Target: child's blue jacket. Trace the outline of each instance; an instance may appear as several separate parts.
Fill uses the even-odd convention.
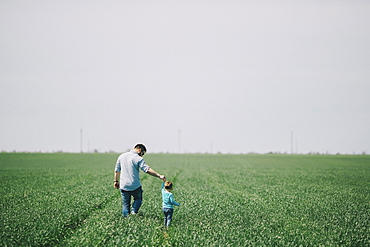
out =
[[[180,206],[180,204],[175,201],[174,198],[173,194],[170,192],[166,191],[164,187],[164,183],[162,183],[162,207],[164,208],[168,208],[173,209],[175,204],[175,206]]]

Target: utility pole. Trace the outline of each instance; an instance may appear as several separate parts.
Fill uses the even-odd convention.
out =
[[[82,147],[83,139],[83,131],[81,128],[80,133],[80,150],[81,154],[83,151]]]
[[[293,154],[293,131],[291,131],[291,154]]]
[[[180,154],[181,152],[181,130],[178,130],[178,150]]]

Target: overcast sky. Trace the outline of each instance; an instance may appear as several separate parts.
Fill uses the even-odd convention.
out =
[[[0,151],[51,151],[80,152],[81,128],[83,152],[90,150],[122,152],[140,142],[146,144],[149,152],[206,152],[241,153],[292,152],[307,153],[311,152],[332,153],[370,153],[370,0],[286,1],[213,0],[181,1],[135,1],[117,0],[99,1],[1,0],[0,5]]]

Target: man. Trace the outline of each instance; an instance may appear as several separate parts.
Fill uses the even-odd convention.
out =
[[[115,168],[114,179],[114,187],[121,190],[122,198],[122,202],[123,204],[122,213],[124,217],[127,217],[130,211],[131,207],[131,196],[134,200],[131,213],[133,214],[137,214],[141,206],[142,202],[142,189],[140,179],[139,168],[146,173],[165,181],[165,176],[159,174],[149,167],[145,162],[142,156],[144,156],[147,150],[143,144],[136,144],[134,149],[128,152],[122,154],[118,157]]]

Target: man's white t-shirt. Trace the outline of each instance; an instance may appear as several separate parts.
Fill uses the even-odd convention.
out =
[[[145,162],[143,158],[139,156],[137,152],[133,150],[129,152],[123,153],[118,158],[116,163],[115,172],[120,172],[120,189],[126,191],[133,191],[137,189],[141,186],[139,168],[146,173],[147,173],[150,168]]]

